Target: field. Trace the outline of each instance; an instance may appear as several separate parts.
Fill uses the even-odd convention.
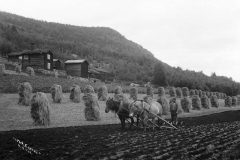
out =
[[[0,127],[1,129],[0,136],[2,144],[0,148],[0,159],[95,159],[205,159],[209,158],[216,159],[223,159],[240,158],[240,152],[236,149],[240,147],[240,107],[223,107],[224,101],[220,99],[220,107],[207,110],[195,111],[188,113],[181,114],[179,120],[184,122],[184,126],[179,126],[178,130],[164,129],[159,129],[153,132],[150,128],[146,133],[142,129],[134,128],[130,131],[120,129],[119,121],[116,115],[112,113],[104,113],[105,106],[105,102],[100,102],[101,114],[101,122],[89,122],[85,121],[83,110],[84,106],[83,102],[77,104],[69,102],[69,94],[65,92],[63,104],[57,104],[51,103],[52,109],[52,124],[48,127],[40,127],[32,126],[32,121],[30,117],[30,107],[21,106],[17,105],[18,99],[18,94],[1,94],[0,97]],[[37,153],[28,153],[26,148],[19,148],[19,141],[34,149]],[[52,102],[50,94],[47,94],[50,102]],[[163,118],[169,119],[169,115]],[[144,96],[142,93],[139,98]]]

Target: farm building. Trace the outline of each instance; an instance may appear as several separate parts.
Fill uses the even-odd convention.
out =
[[[80,59],[82,60],[67,60],[65,63],[65,68],[67,75],[77,77],[88,78],[88,67],[89,63],[84,59]]]
[[[63,70],[64,68],[62,62],[58,59],[53,59],[53,69],[59,70]]]
[[[8,54],[8,61],[16,62],[16,63],[20,64],[23,70],[24,70],[28,67],[32,67],[34,69],[38,69],[53,70],[53,55],[51,51],[49,50],[24,50],[26,51],[19,52],[15,52]]]
[[[105,82],[109,77],[110,72],[102,68],[89,67],[89,77],[92,78],[100,79],[102,82]]]

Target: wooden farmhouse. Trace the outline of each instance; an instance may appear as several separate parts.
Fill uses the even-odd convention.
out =
[[[28,67],[32,67],[34,69],[38,69],[53,70],[53,53],[49,50],[24,50],[26,51],[19,52],[15,52],[8,54],[8,61],[16,62],[16,63],[20,64],[23,70],[24,70]]]
[[[82,60],[67,60],[65,63],[65,68],[67,75],[77,77],[88,78],[88,69],[89,63],[84,59],[80,59]]]

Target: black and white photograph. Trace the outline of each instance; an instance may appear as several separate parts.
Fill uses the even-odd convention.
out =
[[[206,160],[240,160],[240,0],[84,0],[0,0],[0,160]]]

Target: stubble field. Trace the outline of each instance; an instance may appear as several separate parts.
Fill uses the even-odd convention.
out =
[[[229,108],[223,107],[223,100],[220,100],[220,108],[211,108],[210,110],[194,111],[180,115],[180,121],[184,122],[184,126],[179,126],[178,130],[164,129],[160,129],[153,131],[150,129],[145,132],[142,129],[134,128],[130,131],[120,129],[119,120],[113,113],[104,113],[105,106],[105,102],[100,102],[101,114],[102,120],[99,122],[89,122],[85,121],[83,110],[84,110],[83,102],[76,104],[69,102],[69,94],[64,94],[65,98],[62,104],[51,104],[52,108],[52,125],[49,127],[38,127],[32,126],[32,121],[30,117],[30,108],[17,105],[18,94],[3,94],[0,98],[1,113],[0,117],[1,125],[0,139],[1,143],[0,152],[0,159],[209,159],[240,159],[240,153],[238,149],[240,147],[240,115],[239,106]],[[33,152],[29,153],[28,146],[38,153]],[[48,94],[49,101],[51,102],[50,94]],[[164,118],[168,119],[169,115]],[[26,145],[23,148],[22,144]]]

